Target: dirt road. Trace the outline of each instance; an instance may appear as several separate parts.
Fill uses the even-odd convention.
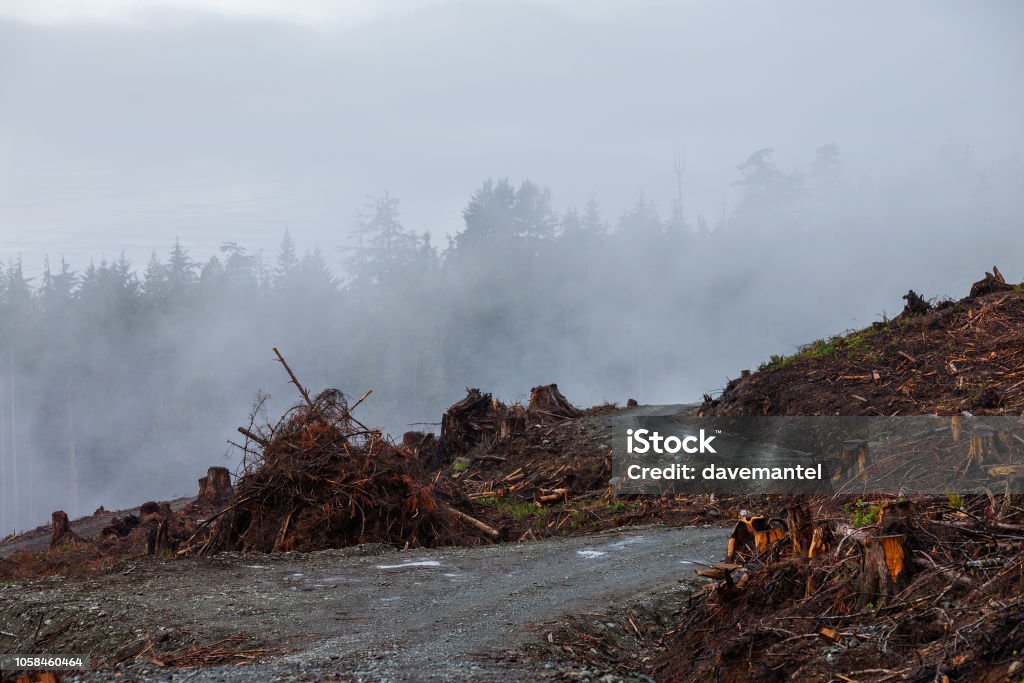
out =
[[[594,535],[480,547],[399,552],[375,546],[300,555],[221,555],[211,559],[145,560],[118,573],[88,579],[52,579],[0,587],[0,652],[90,653],[110,661],[121,659],[122,680],[240,681],[247,680],[316,680],[334,675],[354,680],[533,680],[545,672],[536,664],[502,660],[499,653],[543,634],[532,626],[565,614],[621,604],[693,580],[693,563],[720,560],[728,531],[717,528],[636,527]],[[159,659],[188,646],[209,644],[233,635],[252,637],[232,647],[274,650],[254,666],[224,666],[190,670],[161,669],[147,658],[150,653]],[[108,679],[108,672],[86,680]]]

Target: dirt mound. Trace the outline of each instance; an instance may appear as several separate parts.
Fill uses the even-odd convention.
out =
[[[757,371],[730,381],[719,399],[706,396],[701,416],[778,415],[869,415],[956,414],[966,410],[976,414],[1024,414],[1024,289],[1006,284],[996,268],[996,275],[988,274],[972,288],[972,295],[960,301],[932,306],[910,291],[906,310],[895,320],[877,323],[863,330],[811,343],[791,357],[774,356]]]

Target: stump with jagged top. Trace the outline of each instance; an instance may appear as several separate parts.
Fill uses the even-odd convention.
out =
[[[53,511],[51,518],[51,539],[48,547],[52,550],[57,549],[64,545],[82,540],[72,531],[68,516],[63,510]]]
[[[556,383],[543,385],[532,388],[527,413],[543,422],[553,420],[565,419],[578,416],[580,411],[569,402],[559,390]]]
[[[216,505],[229,499],[234,494],[229,471],[223,467],[210,467],[206,476],[199,479],[199,491],[197,503]]]

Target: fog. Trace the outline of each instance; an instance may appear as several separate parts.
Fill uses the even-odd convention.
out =
[[[0,5],[0,533],[41,523],[58,507],[73,515],[190,493],[208,465],[238,462],[227,444],[259,391],[271,393],[271,413],[297,398],[269,349],[278,345],[307,385],[373,393],[359,413],[398,436],[413,423],[432,422],[471,385],[517,401],[538,383],[557,382],[572,402],[690,402],[772,355],[898,313],[910,287],[927,296],[960,296],[994,263],[1014,282],[1024,278],[1024,46],[1020,3],[905,3],[537,2],[236,3],[229,0],[75,3],[14,1]]]

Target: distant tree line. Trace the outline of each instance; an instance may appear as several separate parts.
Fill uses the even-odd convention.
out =
[[[780,170],[770,149],[757,150],[737,168],[738,203],[713,226],[699,214],[690,223],[678,199],[665,214],[644,196],[610,222],[596,200],[556,212],[550,192],[532,181],[488,180],[473,193],[462,213],[463,227],[442,247],[403,224],[399,200],[388,193],[371,201],[350,240],[338,246],[335,271],[318,248],[301,251],[286,231],[272,264],[231,241],[201,264],[177,241],[166,256],[154,255],[140,272],[124,258],[74,271],[68,263],[47,262],[41,278],[28,280],[18,259],[0,268],[0,532],[42,521],[53,507],[75,513],[193,490],[194,479],[219,458],[257,391],[271,391],[274,411],[293,399],[268,351],[278,345],[312,388],[331,385],[356,394],[374,389],[364,415],[398,433],[409,423],[435,420],[466,386],[480,386],[514,401],[536,384],[555,381],[578,403],[612,400],[696,400],[757,359],[881,313],[909,287],[946,292],[1013,248],[1021,255],[1024,177],[1019,163],[980,164],[964,149],[949,144],[911,175],[885,180],[847,178],[837,146],[826,145],[802,172]]]

